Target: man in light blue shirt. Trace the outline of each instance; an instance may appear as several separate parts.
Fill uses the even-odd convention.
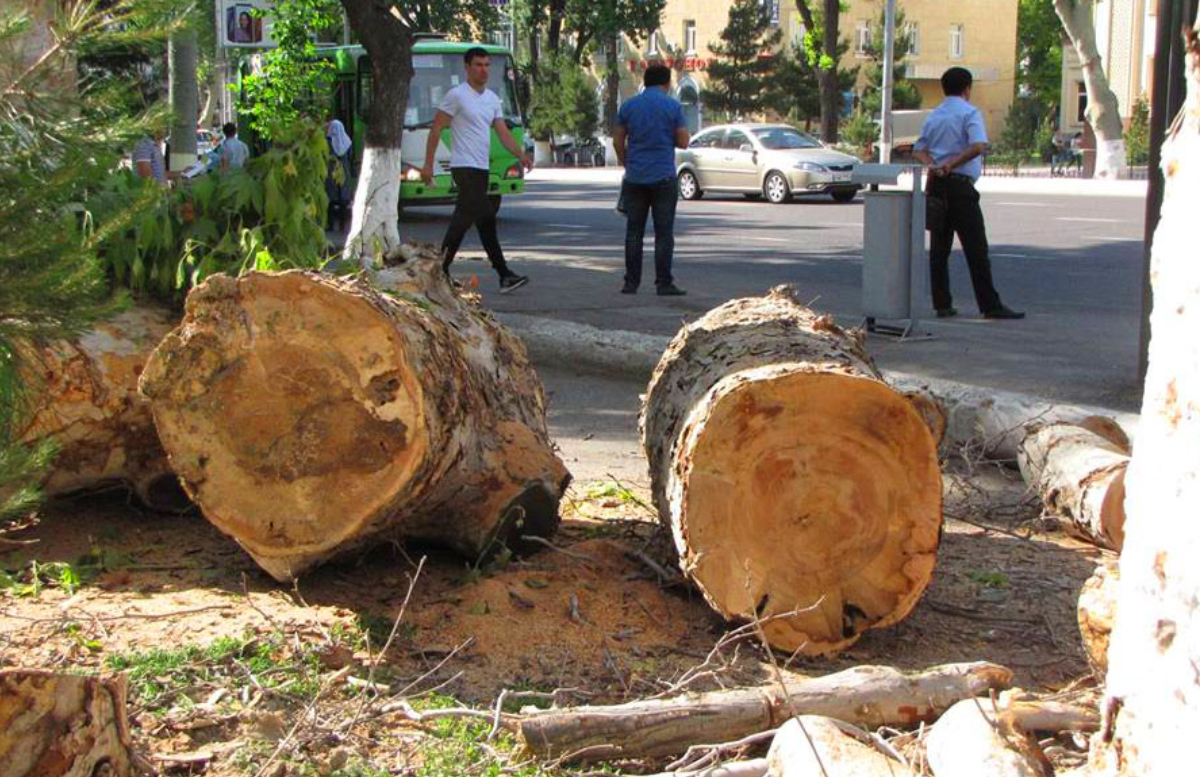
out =
[[[913,156],[929,168],[927,187],[928,228],[930,232],[930,270],[933,302],[938,318],[953,317],[958,313],[952,305],[948,266],[954,235],[957,234],[966,258],[978,307],[985,319],[1021,319],[1025,314],[1010,309],[1003,304],[993,285],[985,224],[975,184],[982,172],[981,156],[987,149],[988,141],[981,113],[969,103],[973,77],[966,68],[954,67],[947,70],[940,79],[946,98],[928,117],[914,146]]]
[[[688,147],[689,135],[680,103],[668,94],[672,70],[661,64],[651,64],[645,71],[643,92],[621,105],[613,135],[614,150],[620,164],[626,167],[621,193],[626,216],[625,258],[626,268],[622,293],[635,295],[641,280],[645,226],[651,211],[654,219],[656,288],[658,296],[681,296],[687,293],[674,284],[671,270],[674,242],[673,229],[678,196],[674,149]]]

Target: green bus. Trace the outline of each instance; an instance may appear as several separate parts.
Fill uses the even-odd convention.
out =
[[[419,36],[413,50],[414,73],[410,86],[401,139],[402,171],[401,175],[400,206],[453,203],[457,195],[450,174],[450,129],[445,130],[435,158],[433,184],[427,186],[420,178],[429,131],[437,108],[446,92],[465,80],[464,53],[474,45],[485,49],[491,57],[489,88],[500,97],[506,121],[517,143],[524,143],[524,122],[518,105],[514,65],[510,50],[498,46],[464,42],[451,42],[439,37]],[[333,110],[353,139],[354,170],[360,169],[366,127],[365,115],[370,105],[373,73],[370,58],[361,45],[322,48],[322,52],[334,59]],[[489,193],[495,207],[499,207],[501,196],[524,192],[524,171],[520,162],[500,143],[494,129],[491,134]]]

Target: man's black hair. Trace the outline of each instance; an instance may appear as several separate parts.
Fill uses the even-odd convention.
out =
[[[644,86],[648,87],[668,85],[671,80],[671,69],[662,63],[652,63],[646,69],[644,75]]]
[[[223,134],[228,138],[234,137],[237,133],[237,129],[235,124],[231,122],[224,124],[222,128]]]
[[[944,95],[949,96],[959,96],[972,86],[973,81],[973,77],[970,71],[961,67],[952,67],[944,72],[941,78],[941,84]]]
[[[474,59],[482,57],[483,58],[490,58],[490,55],[484,48],[476,46],[468,49],[463,56],[464,63],[469,66]]]

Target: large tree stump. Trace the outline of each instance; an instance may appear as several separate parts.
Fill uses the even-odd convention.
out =
[[[1053,423],[1032,430],[1019,448],[1018,461],[1025,482],[1040,494],[1046,512],[1061,519],[1065,531],[1100,546],[1119,551],[1124,541],[1125,509],[1125,474],[1129,459],[1128,452],[1109,439],[1084,426],[1066,423]]]
[[[504,546],[519,546],[520,535],[548,535],[558,524],[558,503],[570,477],[547,438],[543,390],[520,341],[480,309],[457,298],[443,275],[436,252],[407,249],[408,263],[380,277],[380,286],[308,272],[213,277],[189,294],[184,322],[156,349],[141,382],[175,471],[209,520],[232,537],[275,579],[287,580],[319,562],[387,535],[442,542],[474,558]]]
[[[162,307],[136,306],[101,324],[76,341],[62,341],[29,356],[35,371],[28,376],[39,397],[33,416],[21,435],[26,443],[52,438],[60,447],[43,484],[43,490],[51,496],[98,488],[117,483],[127,484],[146,505],[159,509],[180,509],[188,504],[161,446],[147,402],[137,392],[138,379],[154,347],[178,321],[178,317]]]
[[[767,638],[774,647],[809,654],[827,653],[851,645],[865,629],[893,624],[909,613],[930,580],[940,535],[942,490],[935,440],[917,408],[883,382],[858,340],[798,303],[786,286],[763,297],[735,300],[712,311],[677,334],[654,372],[641,416],[642,441],[650,463],[654,499],[662,524],[671,531],[683,570],[717,611],[727,618],[761,618]]]
[[[94,777],[100,775],[119,777],[131,774],[130,742],[126,717],[126,691],[124,677],[105,678],[70,675],[35,669],[0,669],[0,774],[9,777]]]
[[[1120,577],[1118,565],[1115,560],[1104,560],[1082,587],[1078,601],[1077,616],[1082,643],[1090,665],[1097,678],[1102,679],[1107,672],[1109,643],[1116,615],[1116,603]]]

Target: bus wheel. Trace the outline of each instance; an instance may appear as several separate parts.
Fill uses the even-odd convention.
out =
[[[492,205],[493,213],[498,213],[501,205],[502,196],[497,194],[498,195],[489,195],[489,201]]]

